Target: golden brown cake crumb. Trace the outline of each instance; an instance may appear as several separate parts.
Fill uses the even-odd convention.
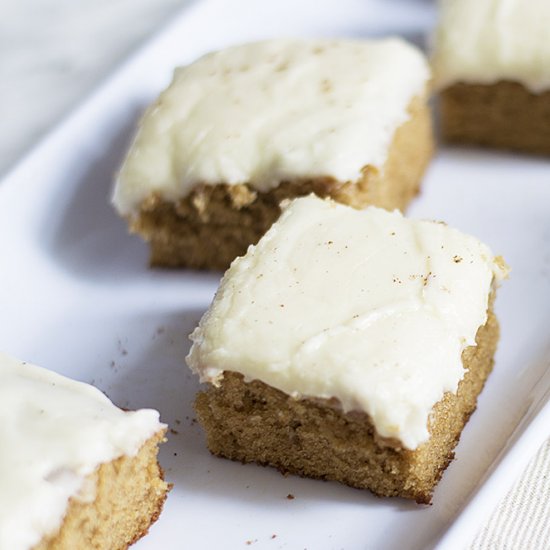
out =
[[[157,461],[158,444],[164,439],[164,433],[159,433],[144,444],[136,456],[124,456],[102,465],[88,480],[96,486],[96,496],[92,503],[71,499],[62,526],[56,535],[39,543],[33,550],[72,550],[79,549],[112,550],[123,550],[145,535],[150,527],[158,518],[169,490]]]
[[[550,91],[534,93],[520,83],[511,81],[501,81],[495,84],[483,84],[461,83],[454,84],[443,90],[440,95],[441,126],[444,139],[450,142],[469,143],[485,146],[508,149],[544,155],[550,155]]]

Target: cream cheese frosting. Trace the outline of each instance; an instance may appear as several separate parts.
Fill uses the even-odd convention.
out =
[[[433,64],[435,80],[438,88],[443,88],[457,82],[492,84],[502,80],[518,81],[535,93],[550,89],[550,41],[548,37],[550,26],[550,2],[544,0],[440,0],[439,5],[440,10],[439,21],[435,37]]]
[[[118,408],[99,390],[87,384],[77,382],[36,366],[22,362],[0,353],[0,550],[30,550],[46,536],[54,534],[61,526],[70,497],[93,501],[96,488],[86,485],[86,477],[94,472],[100,464],[109,462],[123,455],[132,456],[136,454],[144,442],[165,427],[159,420],[158,412],[151,410],[125,412]]]
[[[258,190],[265,191],[288,179],[327,176],[342,181],[354,181],[360,178],[362,168],[368,165],[379,167],[384,165],[395,130],[408,119],[408,107],[414,97],[424,94],[429,74],[428,64],[419,50],[396,37],[382,40],[316,40],[276,39],[233,47],[204,56],[191,65],[177,69],[171,84],[145,114],[133,143],[118,175],[112,201],[122,215],[134,214],[143,201],[154,194],[172,202],[185,196],[198,184],[249,184]]]
[[[369,414],[379,435],[400,441],[403,446],[412,450],[429,438],[428,421],[431,410],[447,391],[455,392],[464,373],[461,357],[464,348],[475,345],[477,329],[485,324],[491,287],[507,274],[503,263],[494,257],[488,247],[472,237],[440,223],[405,219],[400,213],[369,207],[364,212],[311,196],[294,200],[256,246],[251,246],[246,255],[234,261],[224,277],[212,305],[190,337],[193,343],[187,362],[204,383],[220,384],[224,370],[242,373],[247,381],[257,379],[294,397],[337,398],[345,411],[363,411]]]

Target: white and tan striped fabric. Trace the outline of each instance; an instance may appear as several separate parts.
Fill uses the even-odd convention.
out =
[[[550,439],[543,446],[536,455],[491,516],[489,520],[477,534],[469,550],[550,550]]]

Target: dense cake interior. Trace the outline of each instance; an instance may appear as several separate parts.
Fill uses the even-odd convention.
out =
[[[163,441],[163,432],[148,440],[135,456],[123,456],[101,466],[87,478],[86,483],[94,488],[94,498],[90,501],[73,498],[70,501],[60,529],[55,535],[48,537],[36,546],[32,550],[73,550],[77,549],[114,550],[123,550],[146,534],[151,524],[158,518],[168,491],[168,486],[164,481],[157,460],[158,445]]]
[[[458,83],[450,86],[440,92],[440,105],[442,134],[447,141],[459,143],[473,143],[478,145],[495,147],[545,155],[550,155],[550,91],[534,93],[519,82],[501,81],[492,85]]]

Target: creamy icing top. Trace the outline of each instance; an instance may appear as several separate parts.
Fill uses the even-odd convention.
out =
[[[36,366],[21,362],[0,353],[0,550],[30,550],[45,536],[55,533],[61,524],[70,498],[94,499],[95,487],[86,486],[85,478],[100,465],[124,455],[134,456],[144,442],[165,426],[159,423],[158,412],[151,410],[125,412],[113,405],[105,395],[90,385],[74,381]]]
[[[550,2],[544,0],[440,0],[439,24],[436,32],[433,65],[437,87],[442,88],[459,81],[470,83],[490,84],[502,80],[518,81],[535,93],[550,89],[550,41],[548,37],[550,26]]]
[[[224,277],[212,305],[190,337],[193,343],[187,362],[203,381],[219,384],[225,370],[242,373],[247,380],[258,379],[295,397],[338,398],[344,410],[367,411],[380,435],[398,440],[411,450],[429,438],[427,425],[430,412],[446,391],[455,392],[464,372],[460,354],[468,346],[475,345],[476,332],[487,320],[488,300],[494,280],[498,281],[506,274],[504,264],[493,256],[488,247],[474,238],[440,223],[407,219],[396,211],[392,213],[373,207],[360,211],[312,196],[294,200],[256,246],[251,246],[245,256],[235,260]]]
[[[380,40],[313,40],[279,39],[237,46],[206,55],[191,65],[176,70],[172,84],[147,111],[142,120],[133,144],[121,169],[114,191],[113,202],[121,214],[129,215],[154,192],[167,200],[176,200],[186,195],[196,184],[249,183],[259,190],[267,190],[285,179],[316,176],[331,176],[342,181],[358,180],[365,165],[383,166],[395,129],[408,119],[407,108],[413,98],[424,93],[429,74],[427,62],[418,49],[397,38]]]

